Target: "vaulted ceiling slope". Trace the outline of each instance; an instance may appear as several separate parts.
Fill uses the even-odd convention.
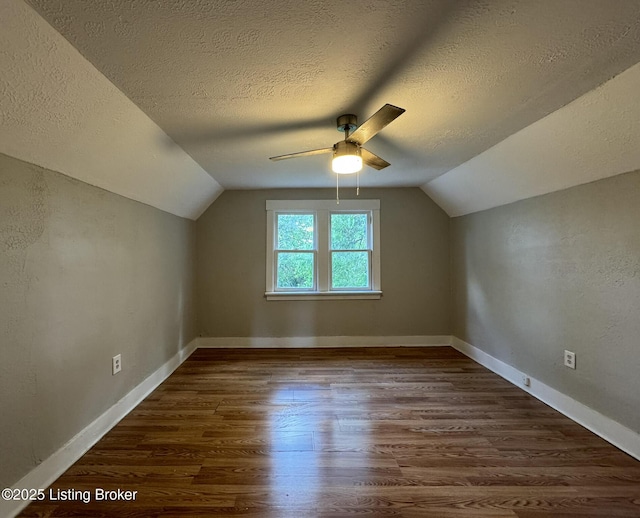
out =
[[[50,167],[75,176],[74,170],[87,168],[91,183],[113,190],[113,168],[102,159],[121,140],[128,173],[117,181],[181,200],[188,206],[195,191],[201,200],[213,200],[220,189],[333,186],[327,155],[270,163],[269,156],[330,146],[342,137],[335,129],[335,116],[355,112],[362,121],[387,102],[408,110],[366,146],[393,164],[383,171],[366,170],[360,179],[362,186],[420,186],[454,216],[595,179],[577,172],[586,159],[578,155],[587,149],[607,164],[619,155],[619,147],[606,143],[640,137],[636,123],[625,117],[624,128],[616,127],[614,115],[628,113],[628,90],[637,84],[636,63],[640,62],[640,3],[636,0],[542,0],[354,0],[264,1],[250,0],[29,0],[29,4],[88,60],[72,54],[65,41],[25,12],[20,0],[4,0],[22,19],[23,27],[1,37],[11,44],[1,57],[19,76],[33,76],[30,81],[0,87],[14,96],[0,106],[11,138],[18,118],[26,128],[40,120],[38,137],[0,145],[0,153],[29,155],[37,141],[40,164],[50,154]],[[540,175],[534,166],[517,168],[518,159],[548,155],[550,129],[557,147]],[[169,157],[186,168],[178,174],[150,174]],[[606,169],[606,175],[640,167],[633,155]],[[72,128],[59,133],[67,108],[75,113]],[[575,100],[602,85],[595,102]],[[206,201],[199,201],[189,210],[196,215]],[[204,183],[211,192],[203,196]]]
[[[1,0],[0,6],[0,152],[65,174],[91,184],[183,217],[196,219],[222,191],[222,187],[188,155],[174,144],[161,129],[36,13],[20,0]]]
[[[627,172],[640,170],[640,64],[637,64],[606,83],[582,96],[566,106],[523,129],[465,163],[423,185],[422,189],[451,216],[459,216]]]

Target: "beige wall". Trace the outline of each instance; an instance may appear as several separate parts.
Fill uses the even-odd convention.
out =
[[[216,337],[454,335],[633,429],[640,432],[640,252],[640,171],[451,220],[420,189],[364,189],[361,197],[381,199],[382,299],[370,301],[265,301],[266,199],[333,199],[333,190],[227,191],[194,223],[0,154],[0,438],[0,487],[11,485],[136,386],[199,333]],[[566,348],[577,352],[577,371],[562,367],[562,351]],[[119,352],[123,357],[123,373],[111,377],[111,357]]]
[[[640,172],[634,172],[452,220],[452,248],[454,291],[454,335],[640,433]],[[577,370],[571,370],[563,366],[563,349],[573,350],[577,356]]]
[[[0,154],[0,449],[0,488],[12,485],[135,387],[194,337],[193,282],[195,239],[195,223]],[[111,376],[111,356],[122,353],[123,371],[116,376]]]
[[[450,334],[449,217],[418,188],[362,189],[360,198],[381,199],[381,272],[383,295],[382,300],[298,301],[265,301],[266,214],[265,201],[269,199],[334,199],[335,190],[289,190],[227,191],[197,220],[197,272],[198,328],[203,336],[226,337],[421,335]],[[353,197],[345,188],[341,194],[345,199]]]

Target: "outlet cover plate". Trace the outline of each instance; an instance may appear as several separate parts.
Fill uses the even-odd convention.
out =
[[[564,353],[564,365],[569,368],[574,369],[576,369],[576,357],[575,353],[571,351],[565,350]]]
[[[112,375],[114,375],[120,372],[122,367],[121,360],[121,354],[119,354],[113,357],[112,358]]]

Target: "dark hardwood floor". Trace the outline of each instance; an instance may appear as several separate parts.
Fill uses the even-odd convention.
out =
[[[250,350],[197,350],[179,369],[53,484],[52,491],[90,491],[92,501],[47,501],[31,504],[21,516],[146,517],[192,517],[235,516],[268,518],[347,517],[515,517],[519,518],[640,517],[640,462],[632,458],[451,348],[386,348]],[[95,502],[95,488],[137,491],[135,501]]]

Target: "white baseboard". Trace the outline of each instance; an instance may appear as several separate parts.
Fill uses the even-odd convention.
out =
[[[12,488],[46,488],[75,462],[161,383],[198,348],[309,348],[316,347],[451,346],[459,351],[570,418],[640,461],[640,438],[639,434],[530,376],[530,387],[525,387],[522,382],[524,373],[458,338],[447,335],[427,336],[357,336],[353,337],[339,336],[311,337],[204,337],[196,338],[103,414],[81,431],[57,451],[15,484]],[[14,517],[30,503],[22,501],[10,502],[0,500],[0,516]]]
[[[12,486],[17,489],[45,489],[50,485],[135,407],[164,381],[171,373],[185,361],[196,348],[196,340],[192,340],[189,344],[180,350],[169,360],[105,412],[77,434],[57,451],[37,466],[19,481]],[[27,501],[8,501],[0,500],[0,516],[14,517],[31,502]]]
[[[452,347],[474,360],[563,414],[571,419],[640,461],[640,434],[601,414],[593,409],[517,369],[486,353],[474,346],[453,336],[452,341]],[[523,378],[526,374],[530,380],[530,387],[523,385]]]
[[[383,346],[451,346],[451,335],[442,336],[412,336],[370,337],[360,336],[352,337],[338,336],[316,337],[242,337],[220,338],[196,338],[120,400],[76,435],[57,451],[37,466],[15,484],[12,488],[21,489],[26,488],[45,489],[50,485],[147,396],[155,389],[198,348],[232,348],[245,347],[249,348],[342,347]],[[8,501],[0,500],[0,516],[14,517],[28,505],[29,501]]]
[[[313,348],[336,347],[379,347],[402,346],[451,346],[451,335],[426,335],[424,336],[324,336],[302,337],[201,337],[196,339],[198,348]]]

